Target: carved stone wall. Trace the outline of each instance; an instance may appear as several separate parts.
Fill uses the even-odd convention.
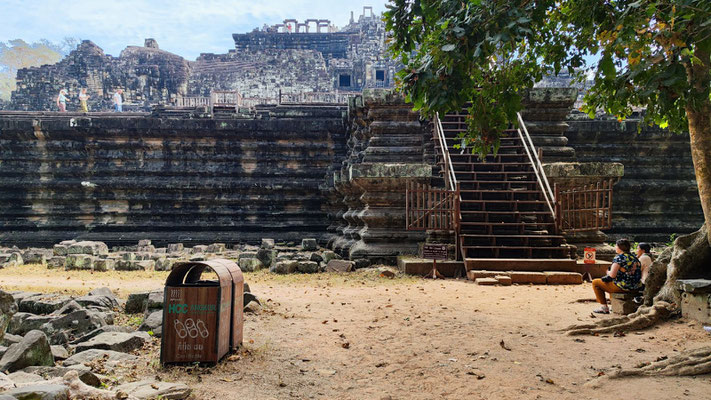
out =
[[[703,223],[703,216],[698,195],[690,149],[688,134],[676,134],[657,128],[644,126],[638,134],[638,120],[632,119],[621,123],[611,118],[590,120],[585,114],[575,113],[568,118],[569,129],[565,132],[570,144],[574,149],[579,162],[618,162],[624,164],[624,177],[615,185],[613,201],[613,229],[608,232],[611,238],[627,237],[635,241],[667,242],[671,233],[687,233],[697,230]]]
[[[79,110],[78,94],[81,88],[87,88],[90,97],[88,103],[90,111],[108,110],[112,107],[111,97],[118,88],[123,89],[124,110],[149,108],[151,104],[167,104],[179,96],[187,95],[187,86],[190,70],[188,62],[181,57],[157,48],[157,44],[147,41],[147,47],[128,46],[117,58],[104,54],[103,50],[90,41],[83,41],[78,48],[57,64],[21,69],[17,72],[17,89],[12,93],[11,108],[17,110],[57,110],[55,101],[61,88],[68,90],[67,110]]]
[[[432,175],[431,155],[427,151],[430,136],[419,116],[401,97],[387,90],[366,90],[361,100],[355,100],[351,107],[352,124],[348,158],[344,162],[336,188],[344,195],[344,202],[348,209],[342,216],[346,222],[341,234],[333,243],[333,248],[352,259],[367,259],[372,262],[394,263],[397,256],[403,254],[416,254],[418,246],[425,238],[424,232],[407,231],[405,213],[405,190],[407,180],[429,182]]]
[[[325,174],[346,157],[346,107],[291,107],[281,106],[261,110],[252,118],[202,118],[198,115],[171,116],[167,114],[98,114],[88,117],[80,114],[0,113],[0,242],[7,245],[48,245],[74,238],[103,240],[111,244],[133,244],[139,239],[148,238],[158,242],[210,243],[257,242],[264,236],[287,241],[322,236],[329,224],[325,199],[320,190]]]

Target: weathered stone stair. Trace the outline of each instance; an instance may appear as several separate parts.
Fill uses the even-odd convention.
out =
[[[454,170],[461,189],[461,227],[460,232],[461,248],[467,271],[474,269],[495,271],[512,270],[539,271],[550,270],[573,270],[576,262],[569,258],[570,250],[561,234],[557,233],[554,217],[547,205],[534,170],[516,130],[507,131],[502,139],[498,153],[481,158],[467,149],[463,150],[453,148],[461,141],[456,137],[466,129],[465,115],[449,114],[441,120]],[[439,164],[443,165],[442,149],[437,149]]]

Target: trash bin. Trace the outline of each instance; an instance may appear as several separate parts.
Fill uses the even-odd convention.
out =
[[[227,353],[241,344],[242,330],[243,277],[239,268],[234,262],[227,260],[210,260],[208,261],[176,263],[167,279],[164,294],[163,327],[161,349],[161,364],[174,363],[205,362],[216,363]],[[215,276],[208,280],[202,275],[210,270]]]

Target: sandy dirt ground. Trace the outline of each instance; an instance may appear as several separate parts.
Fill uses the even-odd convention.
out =
[[[595,379],[599,387],[590,386],[591,380],[619,367],[628,368],[685,350],[711,344],[711,338],[698,323],[679,318],[645,331],[614,335],[569,337],[558,331],[570,324],[595,321],[590,312],[594,307],[590,284],[567,286],[532,286],[484,287],[462,280],[435,281],[404,277],[389,279],[366,273],[344,275],[276,276],[263,272],[245,275],[248,283],[264,304],[262,312],[246,315],[244,349],[214,367],[158,367],[158,338],[141,353],[145,361],[132,374],[188,383],[194,390],[194,399],[592,399],[711,399],[711,375],[688,378],[657,377],[616,380]],[[47,271],[38,267],[0,270],[0,287],[6,290],[66,291],[79,294],[100,286],[108,286],[125,296],[130,292],[162,288],[165,273],[117,273],[99,274]]]

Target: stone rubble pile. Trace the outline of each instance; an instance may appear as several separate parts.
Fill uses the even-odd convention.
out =
[[[116,378],[119,368],[129,368],[140,361],[136,353],[153,340],[150,332],[160,336],[161,320],[155,320],[155,311],[162,308],[162,293],[151,293],[139,298],[140,310],[148,315],[142,326],[152,324],[149,333],[126,326],[113,325],[116,316],[122,312],[121,301],[107,288],[98,288],[84,296],[76,297],[59,294],[45,294],[24,292],[0,293],[0,399],[153,399],[157,398],[186,399],[192,390],[184,384],[147,380],[128,383]],[[70,253],[77,251],[99,255],[109,250],[96,242],[86,243],[61,244]],[[132,297],[127,304],[135,307],[136,299]]]
[[[320,248],[315,238],[304,238],[300,246],[289,243],[277,243],[272,239],[263,239],[260,246],[244,245],[237,245],[230,249],[223,243],[216,243],[208,245],[197,245],[187,249],[182,243],[167,244],[167,247],[155,247],[150,240],[141,240],[136,246],[118,246],[111,249],[103,242],[70,240],[54,245],[53,249],[42,249],[32,248],[24,250],[17,248],[0,248],[0,268],[32,264],[44,265],[51,269],[101,271],[170,271],[175,263],[189,261],[203,261],[215,258],[225,258],[235,261],[244,272],[252,272],[265,269],[278,274],[296,273],[343,272],[370,266],[367,260],[345,261],[335,252]],[[81,300],[90,305],[101,301],[99,298]]]

